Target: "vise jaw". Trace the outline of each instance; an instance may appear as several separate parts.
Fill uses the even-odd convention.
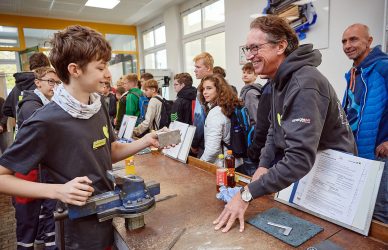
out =
[[[133,175],[121,175],[110,170],[107,171],[108,178],[115,183],[115,188],[114,190],[90,197],[84,206],[69,205],[69,219],[75,219],[95,214],[100,222],[116,217],[133,218],[142,217],[149,212],[155,207],[155,198],[154,196],[160,193],[160,184],[153,181],[145,183],[141,177]]]

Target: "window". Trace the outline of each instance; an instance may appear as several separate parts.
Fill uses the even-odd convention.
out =
[[[193,72],[194,68],[193,58],[200,53],[205,51],[211,54],[214,60],[214,66],[220,66],[225,68],[226,64],[225,51],[225,30],[224,25],[225,17],[224,0],[220,0],[216,1],[207,1],[190,10],[185,11],[181,14],[182,18],[183,34],[184,34],[183,41],[184,57],[185,71],[195,76]]]
[[[167,58],[166,49],[158,51],[157,51],[155,55],[156,57],[156,68],[159,69],[166,69],[167,67]]]
[[[153,53],[145,55],[145,68],[148,69],[155,69],[155,55],[156,54]]]
[[[156,29],[154,33],[155,33],[155,37],[154,35],[155,41],[155,45],[157,45],[164,44],[166,41],[165,30],[165,26],[163,26],[161,27]]]
[[[184,35],[186,35],[194,32],[199,31],[202,29],[201,24],[201,10],[202,9],[198,10],[188,14],[188,15],[183,16],[183,25]]]
[[[212,55],[214,59],[214,65],[216,66],[220,66],[225,69],[226,58],[225,57],[225,34],[224,32],[213,35],[205,37],[205,47],[206,51]]]
[[[167,69],[167,55],[165,47],[166,40],[165,29],[165,25],[160,25],[153,27],[149,30],[144,32],[143,37],[144,61],[144,67],[147,69]]]
[[[201,31],[204,29],[212,27],[216,25],[223,24],[225,19],[224,6],[224,0],[219,0],[208,5],[200,4],[199,9],[182,13],[183,30],[183,34],[186,35]]]
[[[131,35],[108,34],[106,34],[106,35],[106,39],[110,44],[112,48],[113,51],[136,51],[136,40],[135,36]]]
[[[193,58],[200,53],[201,53],[202,49],[201,43],[201,39],[199,39],[197,40],[191,41],[184,44],[185,65],[186,72],[188,72],[195,80],[194,69],[194,65]]]
[[[148,49],[149,48],[154,47],[154,33],[155,32],[152,31],[148,32],[143,35],[143,39],[144,49]]]
[[[116,84],[118,79],[123,75],[130,73],[137,73],[137,59],[136,55],[130,54],[117,54],[113,53],[111,59],[109,63],[109,69],[111,73],[112,77],[112,82],[114,86]]]
[[[4,72],[5,73],[6,83],[7,93],[9,93],[11,89],[15,86],[15,79],[12,75],[17,72],[16,59],[16,52],[10,51],[0,51],[0,72]]]
[[[204,28],[207,28],[224,22],[225,17],[224,8],[224,0],[221,0],[209,5],[204,8]]]
[[[52,37],[57,30],[43,29],[39,29],[23,28],[23,32],[25,37],[26,48],[29,48],[37,46],[41,48],[49,48],[50,46],[49,42]]]
[[[20,47],[20,46],[18,35],[18,31],[17,27],[0,26],[0,47]]]

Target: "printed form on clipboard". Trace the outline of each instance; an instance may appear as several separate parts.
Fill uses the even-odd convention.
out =
[[[188,124],[176,121],[175,121],[170,124],[169,129],[172,130],[179,130],[181,135],[181,143],[180,143],[174,147],[167,149],[163,149],[163,151],[162,151],[165,155],[175,159],[184,163],[186,163],[195,131],[196,127]]]
[[[368,233],[384,166],[383,162],[370,160],[358,157],[345,153],[329,149],[318,153],[313,167],[309,173],[299,181],[294,183],[276,194],[274,199],[313,214],[362,234],[367,235]]]

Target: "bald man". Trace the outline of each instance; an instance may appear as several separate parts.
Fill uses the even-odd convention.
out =
[[[363,24],[353,24],[344,31],[342,38],[343,49],[348,58],[353,60],[353,65],[349,72],[345,75],[347,82],[347,87],[344,98],[343,105],[357,144],[358,152],[360,157],[376,160],[384,161],[385,165],[373,217],[385,223],[388,223],[388,163],[387,165],[388,154],[388,55],[381,51],[381,46],[371,47],[373,39],[369,32],[369,28]]]

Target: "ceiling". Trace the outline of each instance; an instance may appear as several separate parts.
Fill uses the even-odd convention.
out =
[[[137,25],[145,22],[163,13],[164,10],[175,4],[180,4],[186,0],[123,0],[111,10],[84,6],[87,0],[0,0],[0,13],[27,16],[45,17],[50,18],[87,21],[94,22],[131,25]]]

